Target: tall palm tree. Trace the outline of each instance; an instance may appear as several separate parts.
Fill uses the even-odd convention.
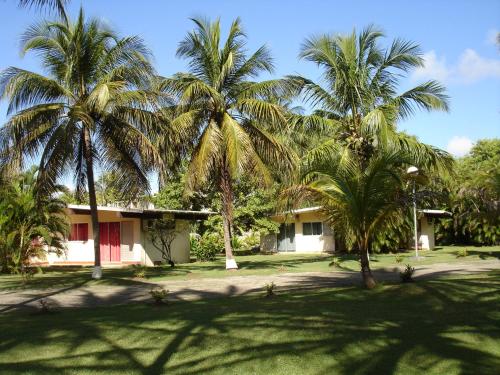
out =
[[[251,80],[263,72],[273,73],[273,63],[268,49],[264,46],[248,57],[245,50],[246,38],[238,18],[232,23],[226,41],[222,44],[219,20],[212,22],[201,19],[193,19],[195,30],[189,33],[179,45],[176,55],[189,59],[189,73],[180,73],[169,79],[165,79],[162,86],[163,90],[177,97],[179,101],[179,117],[195,131],[195,143],[188,171],[187,188],[191,191],[201,186],[208,181],[215,182],[222,197],[222,212],[226,258],[226,268],[233,269],[238,268],[232,253],[231,236],[233,217],[233,182],[245,173],[258,175],[264,183],[271,179],[271,174],[267,167],[271,163],[287,164],[292,162],[293,158],[286,148],[276,139],[271,129],[278,129],[286,124],[285,109],[278,104],[267,101],[265,97],[278,94],[280,87],[279,81],[255,82]]]
[[[19,0],[19,6],[24,7],[34,7],[40,9],[44,8],[45,9],[54,10],[61,15],[65,15],[65,6],[70,0]]]
[[[22,53],[34,52],[41,58],[44,75],[14,67],[7,68],[0,74],[0,96],[9,100],[8,113],[11,117],[0,131],[0,165],[8,165],[25,157],[36,157],[41,153],[38,179],[40,188],[48,190],[66,173],[74,174],[77,193],[83,193],[88,187],[95,254],[95,265],[93,277],[101,277],[99,242],[99,231],[94,174],[95,164],[99,163],[104,170],[116,170],[132,184],[148,189],[147,173],[156,165],[161,167],[161,158],[149,136],[152,132],[155,117],[152,112],[152,96],[148,89],[155,73],[150,62],[150,53],[140,38],[134,36],[122,38],[95,19],[86,20],[82,8],[74,23],[65,16],[58,20],[41,22],[30,27],[22,37]]]
[[[436,81],[426,82],[402,93],[398,92],[400,81],[410,70],[423,64],[420,49],[416,44],[398,39],[394,40],[388,49],[380,46],[382,32],[371,26],[358,34],[354,31],[348,35],[325,35],[308,39],[302,46],[300,57],[317,64],[323,70],[321,85],[301,76],[288,76],[286,80],[289,87],[304,96],[305,101],[312,105],[315,110],[311,115],[301,117],[301,124],[318,130],[327,137],[325,141],[307,153],[301,176],[295,187],[304,185],[313,190],[324,205],[336,228],[351,228],[341,231],[349,238],[355,237],[357,241],[351,241],[360,253],[363,277],[367,286],[371,287],[375,284],[369,267],[367,252],[372,246],[374,225],[381,231],[390,216],[399,212],[392,202],[399,187],[398,169],[390,170],[407,162],[426,170],[438,169],[445,170],[450,168],[452,160],[449,154],[435,147],[421,143],[415,138],[397,130],[397,122],[412,115],[417,108],[428,110],[448,110],[448,98],[443,87]],[[287,190],[288,195],[296,191],[293,187]]]
[[[298,76],[287,76],[288,83],[304,96],[304,99],[316,109],[312,116],[307,117],[309,121],[327,131],[334,138],[342,141],[366,159],[376,147],[381,147],[389,143],[417,152],[424,158],[432,159],[436,162],[447,159],[448,155],[440,150],[420,143],[415,139],[397,131],[397,122],[413,115],[418,108],[428,110],[448,110],[448,98],[445,93],[445,88],[436,81],[432,80],[418,85],[402,93],[397,92],[401,81],[412,69],[423,65],[423,61],[419,45],[399,39],[394,40],[388,49],[379,45],[384,33],[370,25],[358,34],[354,31],[348,35],[324,35],[307,39],[301,47],[300,57],[316,64],[322,69],[322,83],[318,84],[306,78]]]

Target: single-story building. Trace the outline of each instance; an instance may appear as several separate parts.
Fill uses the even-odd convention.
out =
[[[318,252],[334,252],[336,248],[334,234],[334,229],[327,223],[325,214],[322,211],[322,207],[318,206],[289,211],[271,216],[271,219],[280,224],[279,233],[262,236],[261,241],[261,250],[271,252],[295,252],[299,253]],[[418,219],[418,230],[419,248],[426,250],[431,250],[435,248],[434,225],[434,218],[450,216],[450,213],[442,210],[418,209],[419,216]],[[409,238],[410,247],[415,245]]]
[[[176,233],[171,245],[172,260],[176,263],[187,263],[190,259],[190,243],[189,238],[190,228],[189,221],[203,220],[213,213],[201,211],[173,210],[163,209],[147,209],[98,206],[98,217],[100,229],[100,253],[102,265],[114,265],[141,264],[151,266],[154,262],[162,260],[160,251],[152,244],[149,232],[152,220],[161,219],[167,219],[172,221],[172,230]],[[94,264],[94,248],[90,209],[89,205],[77,205],[69,204],[66,209],[71,226],[71,231],[66,243],[66,249],[63,255],[48,254],[46,262],[51,265],[89,265]]]
[[[321,207],[309,207],[282,213],[271,216],[271,219],[280,223],[279,233],[266,235],[261,238],[261,251],[267,251],[307,253],[322,252],[335,252],[335,246],[334,231],[327,223]]]
[[[434,219],[443,217],[447,217],[451,216],[451,213],[443,210],[425,209],[421,209],[416,212],[418,212],[417,225],[418,243],[419,249],[426,250],[433,250],[435,246],[435,238]],[[414,242],[409,241],[411,242],[411,247],[415,248]]]

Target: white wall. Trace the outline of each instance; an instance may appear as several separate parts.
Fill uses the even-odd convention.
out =
[[[295,252],[300,253],[335,252],[335,243],[332,229],[328,225],[324,223],[325,217],[318,212],[311,212],[309,213],[302,213],[290,216],[286,218],[286,222],[291,222],[295,223]],[[303,235],[303,222],[323,222],[323,235]],[[277,251],[277,234],[271,234],[261,237],[261,249],[264,251]],[[284,222],[285,218],[283,217],[273,217],[272,219],[280,223]]]
[[[190,245],[189,236],[190,230],[189,221],[181,220],[176,220],[176,229],[177,234],[172,244],[172,260],[176,263],[190,263]],[[163,261],[160,251],[152,244],[149,236],[146,231],[142,231],[143,239],[145,250],[143,262],[147,265],[153,265],[155,261]]]
[[[435,245],[434,228],[434,224],[429,221],[426,216],[420,218],[420,227],[419,244],[423,250],[430,250],[434,249]]]

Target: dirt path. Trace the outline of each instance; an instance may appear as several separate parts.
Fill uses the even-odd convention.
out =
[[[328,287],[336,287],[360,284],[361,278],[359,272],[339,271],[325,272],[288,273],[283,274],[246,276],[236,276],[214,279],[179,280],[155,282],[146,282],[142,285],[124,286],[103,286],[99,285],[61,288],[57,289],[10,291],[0,292],[0,313],[20,308],[34,308],[39,306],[39,302],[42,298],[54,307],[88,307],[102,305],[120,304],[150,300],[149,290],[153,287],[159,285],[170,291],[169,298],[175,300],[189,300],[240,295],[259,291],[263,293],[263,288],[266,283],[274,282],[277,291]],[[495,270],[500,270],[500,260],[471,262],[460,264],[439,264],[416,266],[415,278],[433,278],[446,275],[465,274]],[[374,271],[375,276],[378,281],[399,281],[399,269],[379,269]]]

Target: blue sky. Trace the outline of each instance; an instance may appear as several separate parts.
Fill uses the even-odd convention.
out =
[[[185,61],[175,58],[176,45],[193,26],[188,17],[201,16],[212,18],[220,17],[225,27],[237,16],[241,17],[249,38],[248,46],[251,51],[265,43],[269,46],[275,59],[276,76],[297,73],[316,79],[320,73],[313,64],[298,60],[297,55],[303,39],[317,33],[349,32],[355,27],[359,29],[373,23],[386,31],[388,43],[397,36],[420,43],[426,58],[426,67],[412,74],[403,84],[402,90],[430,78],[439,79],[445,84],[451,97],[451,109],[449,113],[418,113],[415,117],[400,124],[400,128],[419,137],[423,141],[460,155],[467,151],[473,142],[482,138],[500,137],[500,52],[491,37],[500,29],[500,1],[387,1],[383,2],[365,1],[350,2],[324,1],[275,1],[267,0],[225,1],[191,0],[177,1],[87,0],[77,1],[71,0],[70,14],[75,15],[81,3],[89,16],[100,17],[124,35],[140,35],[154,52],[157,69],[163,76],[186,70]],[[19,57],[19,37],[26,27],[46,14],[17,7],[17,0],[1,0],[0,5],[0,70],[11,65],[38,71],[37,59],[31,56]],[[0,123],[5,120],[6,104],[0,103]]]

